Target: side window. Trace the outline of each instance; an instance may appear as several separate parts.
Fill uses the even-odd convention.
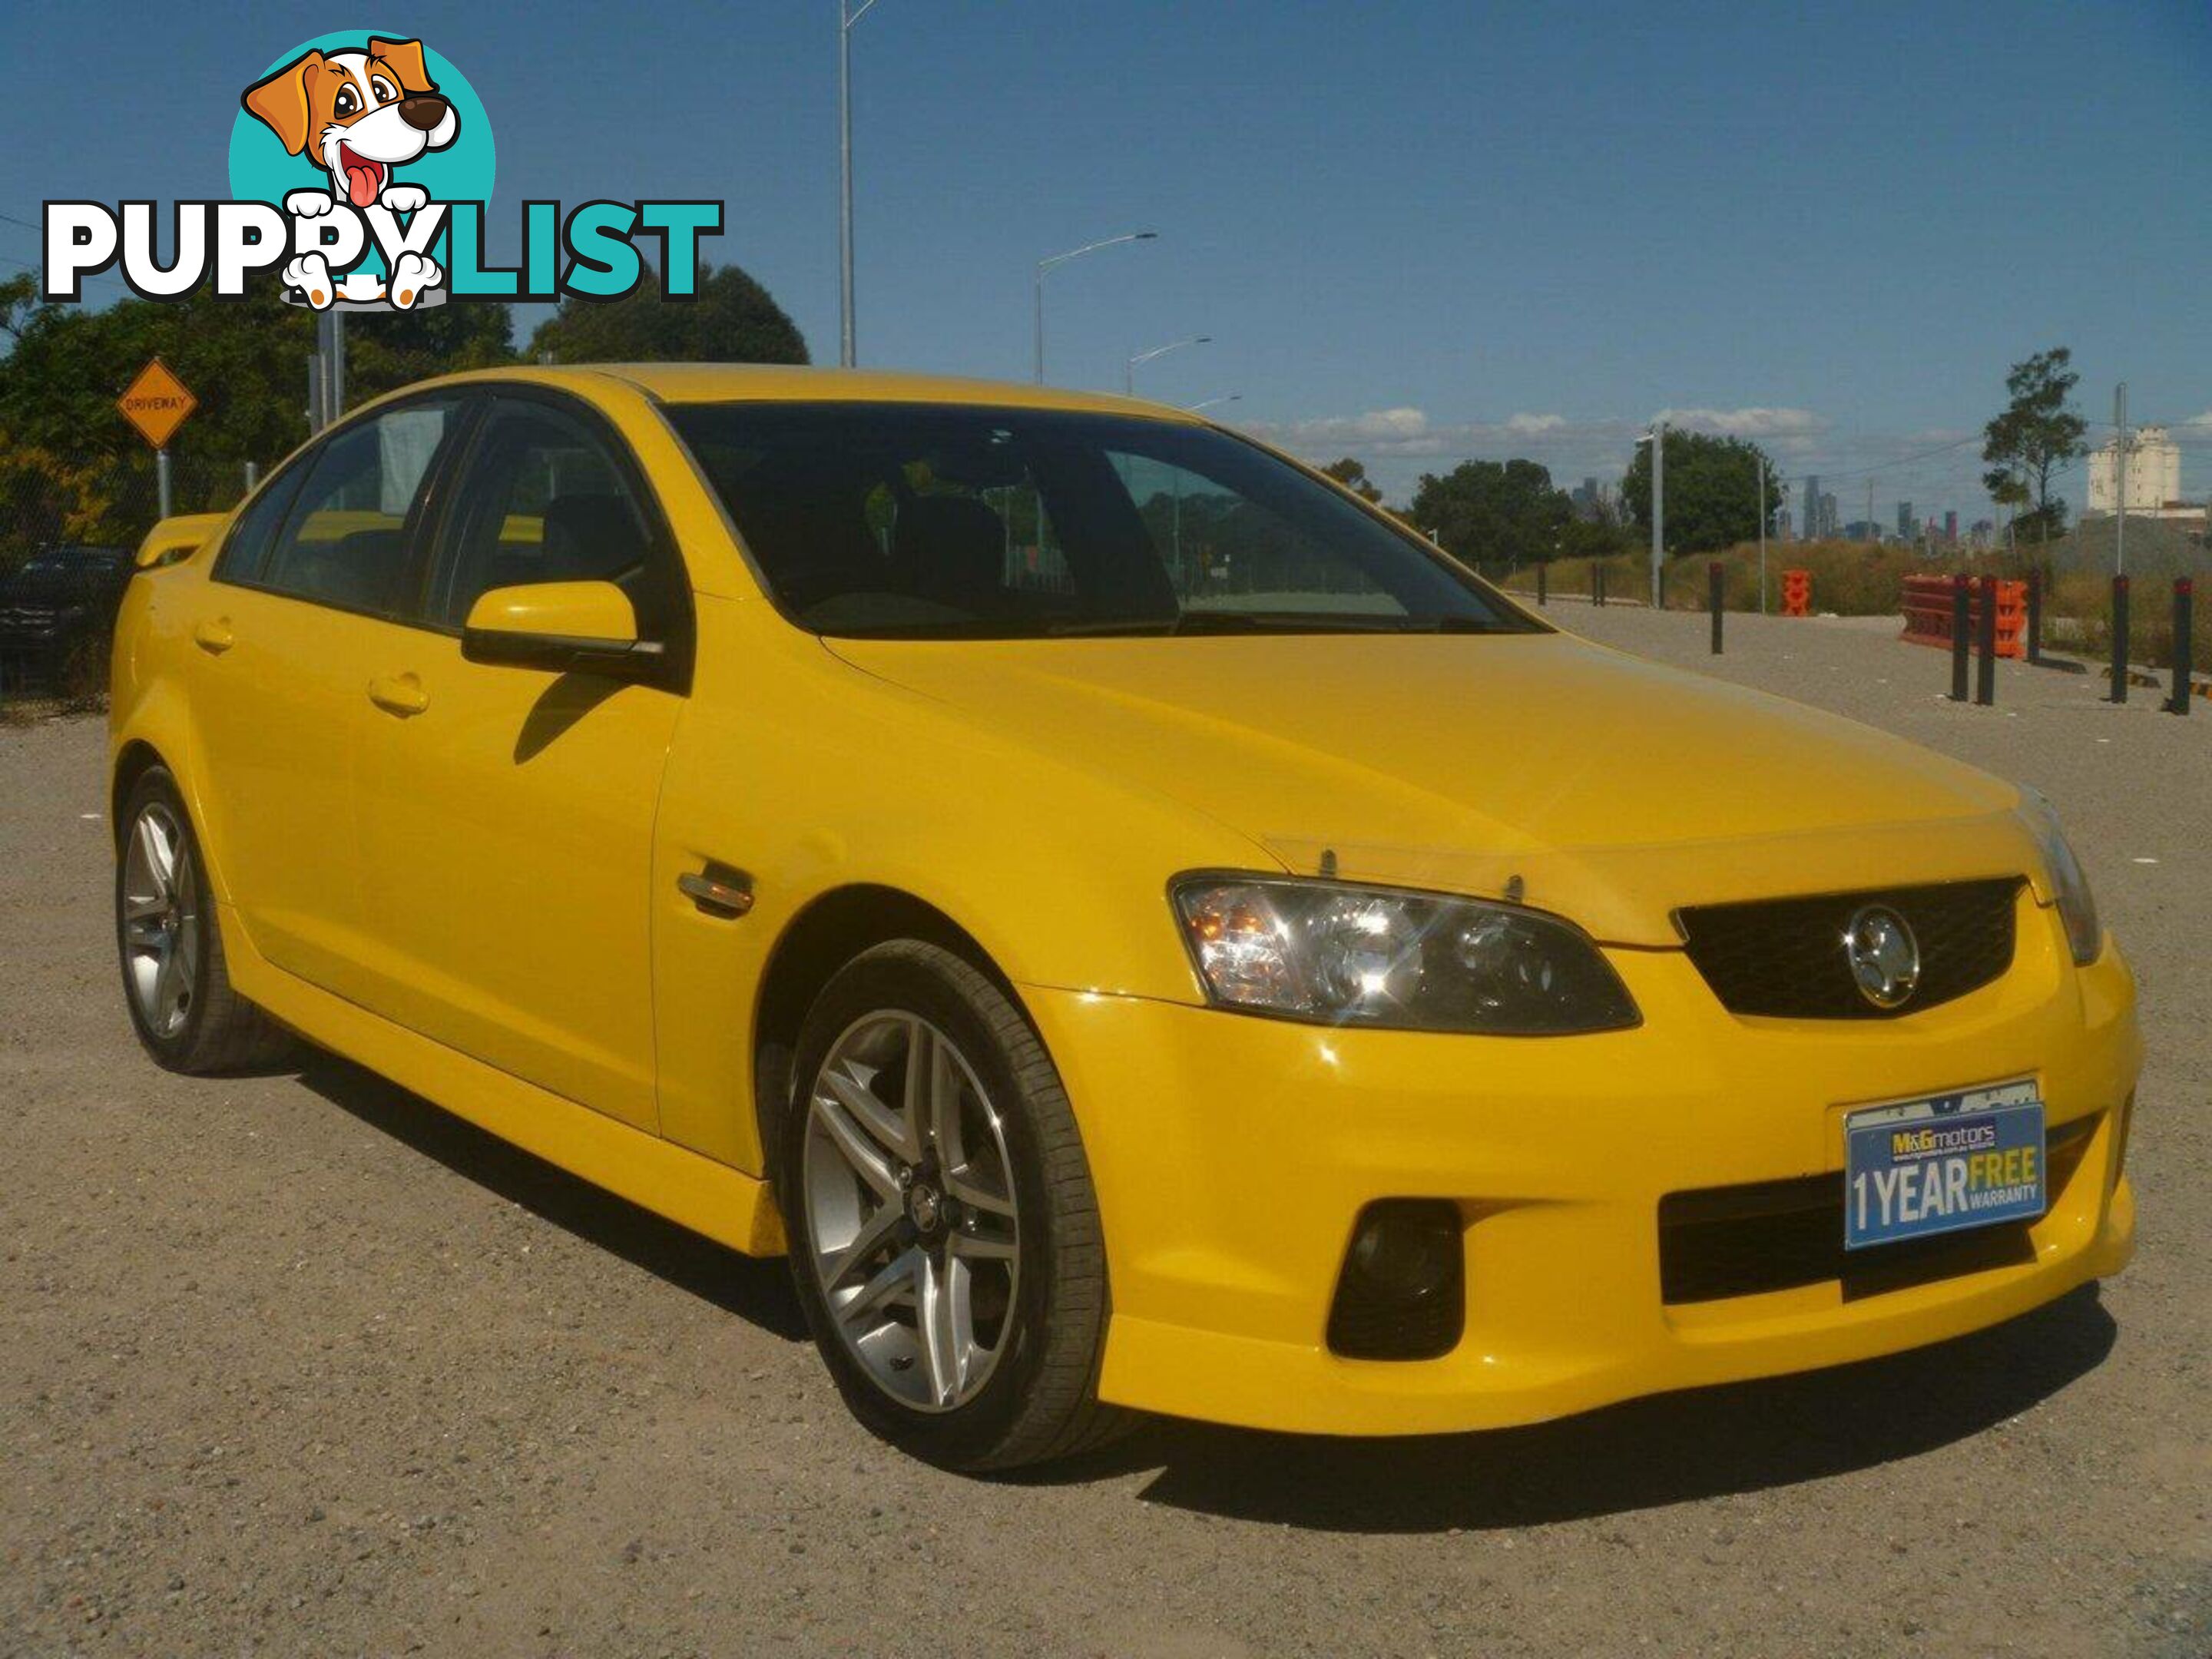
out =
[[[393,615],[407,608],[404,586],[409,566],[408,527],[435,459],[458,419],[459,398],[413,403],[349,428],[331,439],[310,464],[259,580],[264,586],[292,596],[378,615]]]
[[[233,527],[222,549],[214,572],[216,580],[251,583],[259,581],[270,548],[301,481],[313,463],[309,458],[270,481]]]
[[[492,588],[554,581],[607,580],[623,588],[647,637],[665,637],[673,623],[673,574],[656,556],[647,516],[604,441],[579,422],[549,406],[509,399],[497,402],[473,441],[441,535],[430,605],[430,620],[459,629],[482,593]]]

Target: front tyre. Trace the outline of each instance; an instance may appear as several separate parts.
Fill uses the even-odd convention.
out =
[[[117,939],[126,1001],[138,1038],[154,1059],[167,1069],[192,1074],[228,1072],[265,1064],[282,1056],[291,1043],[289,1034],[234,991],[230,983],[216,907],[180,793],[167,769],[156,765],[140,775],[122,815],[115,890]]]
[[[850,1409],[872,1431],[914,1455],[959,1471],[989,1472],[1071,1455],[1102,1443],[1128,1420],[1095,1396],[1108,1315],[1104,1255],[1097,1205],[1077,1125],[1055,1070],[1028,1023],[998,988],[962,957],[933,945],[905,939],[870,949],[845,966],[820,994],[802,1027],[778,1170],[797,1289],[814,1337]]]

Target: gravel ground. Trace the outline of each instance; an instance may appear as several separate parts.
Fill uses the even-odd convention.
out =
[[[154,1070],[129,1035],[108,952],[100,726],[79,719],[0,732],[0,1082],[13,1179],[0,1223],[0,1652],[1095,1655],[1375,1654],[2131,1655],[2197,1659],[2212,1651],[2212,1449],[2208,1449],[2207,1085],[2212,1054],[2199,961],[2212,883],[2212,720],[2103,705],[2088,679],[2006,665],[1996,710],[1948,706],[1945,658],[1894,641],[1893,625],[1732,618],[1727,656],[1706,656],[1702,618],[1560,605],[1553,614],[1598,638],[1851,714],[2045,789],[2057,803],[2142,980],[2150,1059],[2130,1162],[2144,1218],[2139,1260],[2125,1276],[1998,1330],[1922,1353],[1820,1375],[1644,1401],[1534,1430],[1413,1443],[1325,1443],[1160,1423],[1098,1461],[1019,1485],[967,1483],[895,1457],[850,1424],[802,1336],[781,1267],[733,1257],[515,1152],[353,1066],[320,1059],[297,1075],[196,1083]]]

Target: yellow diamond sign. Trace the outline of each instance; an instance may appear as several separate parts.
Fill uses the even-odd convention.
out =
[[[146,365],[118,401],[118,407],[150,446],[158,450],[166,447],[170,437],[196,407],[196,398],[157,356]]]

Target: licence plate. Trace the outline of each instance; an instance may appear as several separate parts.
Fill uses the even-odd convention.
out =
[[[1881,1106],[1850,1113],[1846,1118],[1845,1248],[1851,1249],[2040,1216],[2045,1209],[2044,1107],[2033,1082],[2020,1082]]]

